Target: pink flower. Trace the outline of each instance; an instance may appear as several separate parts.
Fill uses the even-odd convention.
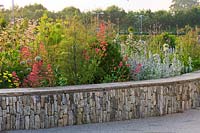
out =
[[[13,71],[12,74],[13,77],[16,77],[17,76],[15,71]]]
[[[106,47],[104,45],[102,48],[103,51],[106,51]]]
[[[95,48],[96,55],[97,54],[98,54],[100,50],[99,48]]]
[[[136,67],[135,69],[135,73],[139,73],[141,70],[142,64],[139,63]]]
[[[121,61],[120,60],[119,67],[122,67],[123,66],[123,62]]]
[[[125,56],[124,59],[124,61],[128,61],[128,56]]]
[[[51,64],[48,64],[47,67],[49,69],[51,69]]]
[[[87,55],[86,57],[85,55],[85,60],[87,60],[87,62],[90,58],[91,57]]]
[[[87,50],[83,50],[83,55],[86,55],[87,54]]]

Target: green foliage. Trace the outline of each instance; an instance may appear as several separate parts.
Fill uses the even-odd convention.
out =
[[[189,62],[186,60],[190,57],[192,61],[192,66],[194,70],[200,69],[200,46],[198,38],[198,33],[192,30],[190,31],[186,34],[187,35],[181,36],[179,37],[177,41],[179,45],[178,44],[177,50],[179,53],[180,57],[184,63],[185,65],[189,65]]]
[[[126,81],[130,80],[130,76],[129,78],[130,72],[130,67],[129,69],[130,65],[125,61],[120,61],[118,65],[112,65],[109,73],[107,74],[105,74],[103,81],[104,82],[119,82]]]
[[[39,42],[44,42],[50,62],[52,63],[54,68],[60,74],[56,74],[57,81],[59,85],[70,84],[83,84],[90,83],[94,80],[94,76],[93,76],[96,71],[97,63],[98,62],[94,60],[90,60],[90,54],[92,52],[89,47],[89,43],[93,41],[94,40],[91,33],[87,31],[86,27],[83,26],[78,16],[71,17],[70,19],[64,21],[64,22],[60,20],[52,21],[46,16],[48,15],[44,15],[40,20],[40,24],[38,28],[38,32],[37,37]],[[83,51],[86,51],[85,55],[83,55]],[[62,82],[58,81],[62,79]]]
[[[29,19],[38,19],[43,16],[44,13],[48,11],[47,10],[43,5],[39,4],[35,4],[31,5],[28,5],[22,8],[22,7],[18,9],[15,10],[17,11],[15,15],[17,17],[21,17]]]
[[[5,15],[7,14],[4,14],[4,13],[0,11],[0,29],[3,28],[5,28],[8,22],[7,21]]]
[[[104,81],[105,82],[111,82],[122,81],[126,81],[130,78],[128,78],[129,74],[129,70],[127,66],[125,60],[124,62],[122,61],[123,59],[121,55],[119,45],[117,44],[108,44],[107,51],[107,56],[103,57],[99,66],[104,70],[104,76],[105,74]]]
[[[0,17],[0,26],[1,28],[5,28],[7,24],[7,23],[5,19],[6,18]]]
[[[129,27],[128,30],[129,33],[133,33],[134,31],[133,27]]]
[[[123,58],[121,52],[121,48],[119,38],[119,36],[118,36],[113,40],[111,40],[107,34],[109,33],[106,29],[105,25],[103,22],[100,26],[100,30],[97,36],[97,44],[95,47],[96,52],[99,58],[98,57],[99,63],[99,68],[98,72],[96,76],[96,82],[110,82],[123,81],[127,81],[129,78],[129,69],[127,65],[126,67],[127,60],[123,61]],[[98,51],[100,52],[97,52]]]
[[[68,19],[73,18],[75,16],[80,16],[81,14],[80,10],[78,8],[72,7],[67,7],[65,8],[61,11],[58,13],[61,17],[61,18]]]
[[[152,37],[150,40],[149,44],[147,45],[149,45],[148,50],[152,51],[153,53],[157,53],[161,55],[162,51],[165,49],[164,46],[168,46],[168,49],[175,49],[177,44],[176,43],[176,37],[173,35],[168,34],[170,33],[162,33],[161,35],[153,36]]]
[[[63,20],[73,18],[73,16],[79,16],[82,22],[89,24],[97,24],[97,16],[101,20],[103,20],[107,22],[110,21],[115,31],[121,31],[120,32],[128,33],[128,28],[133,27],[135,33],[140,33],[140,29],[141,21],[138,16],[142,14],[143,16],[143,33],[155,34],[159,34],[164,31],[165,32],[170,32],[176,34],[178,29],[183,28],[188,24],[194,28],[197,24],[199,27],[200,17],[200,8],[197,6],[199,2],[188,0],[180,0],[185,2],[179,2],[184,8],[180,8],[184,10],[179,10],[174,12],[161,10],[153,12],[150,10],[143,10],[136,12],[130,11],[126,13],[123,9],[116,6],[111,6],[104,10],[97,10],[86,12],[81,12],[78,8],[72,7],[65,7],[62,11],[56,12],[52,12],[47,10],[46,8],[39,4],[35,4],[22,7],[15,6],[15,17],[18,18],[24,17],[23,18],[33,19],[38,20],[45,12],[48,16],[54,20],[59,19]],[[10,15],[12,11],[10,10],[3,10],[6,22],[7,22],[11,19],[12,15]],[[94,14],[94,12],[102,12],[105,14],[101,15]],[[183,9],[187,8],[187,10]]]
[[[174,35],[169,35],[169,33],[162,33],[158,38],[158,42],[159,40],[161,44],[168,44],[169,46],[169,48],[175,48],[176,46],[176,39]]]

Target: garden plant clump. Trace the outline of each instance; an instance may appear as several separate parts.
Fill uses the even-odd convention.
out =
[[[167,38],[165,43],[162,39],[166,37],[166,34],[164,34],[159,37],[162,42],[160,42],[164,45],[158,45],[157,52],[156,50],[151,48],[152,44],[149,44],[144,41],[141,41],[137,42],[132,39],[132,35],[130,35],[125,43],[125,48],[124,52],[126,52],[129,56],[129,64],[131,64],[131,76],[132,80],[139,80],[152,79],[163,78],[181,75],[182,74],[186,72],[191,72],[192,70],[192,61],[190,56],[189,55],[185,61],[181,60],[181,56],[179,51],[176,50],[174,42],[173,45],[169,45],[170,43],[169,44],[171,38]],[[174,39],[173,37],[173,41],[175,41]],[[153,38],[156,39],[158,38]]]
[[[17,19],[14,25],[10,23],[1,28],[0,33],[0,88],[12,88],[35,87],[59,86],[83,84],[87,84],[113,82],[120,82],[134,80],[143,80],[148,79],[163,78],[180,75],[187,72],[198,69],[199,59],[200,55],[197,51],[200,47],[194,36],[198,35],[193,31],[188,32],[186,35],[178,37],[169,35],[168,33],[154,36],[147,36],[145,40],[139,40],[137,35],[131,33],[128,35],[120,35],[113,31],[111,23],[103,21],[98,24],[97,28],[92,23],[87,25],[76,15],[65,20],[61,19],[54,20],[49,18],[47,14],[45,14],[38,20]]]

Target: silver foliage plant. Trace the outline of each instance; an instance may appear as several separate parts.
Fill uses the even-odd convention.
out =
[[[133,80],[141,80],[154,79],[163,78],[181,75],[183,70],[186,68],[190,71],[192,70],[191,63],[191,58],[188,59],[190,64],[188,67],[184,66],[180,59],[179,60],[178,55],[175,49],[165,48],[167,47],[165,43],[163,46],[163,52],[162,57],[158,54],[153,54],[149,51],[146,50],[146,46],[147,46],[146,42],[142,41],[136,42],[132,42],[132,44],[131,43],[130,39],[129,38],[125,45],[123,46],[126,48],[123,48],[122,54],[126,55],[128,54],[129,58],[129,60],[128,61],[131,66],[131,76]],[[128,49],[128,45],[133,45],[131,46],[134,47],[134,46],[137,47],[133,49],[138,49],[138,45],[140,47],[139,51],[135,50],[131,53],[129,52],[133,50]]]
[[[129,62],[131,65],[131,73],[133,80],[143,80],[150,79],[163,78],[175,76],[180,75],[184,67],[180,60],[177,58],[175,54],[171,53],[166,53],[163,58],[162,61],[160,55],[156,54],[152,55],[150,51],[148,54],[149,55],[136,55],[129,58]],[[137,69],[139,65],[141,66],[138,71]]]

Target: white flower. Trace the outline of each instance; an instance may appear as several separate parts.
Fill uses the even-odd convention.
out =
[[[163,50],[164,52],[169,50],[169,45],[165,43],[163,46]]]

